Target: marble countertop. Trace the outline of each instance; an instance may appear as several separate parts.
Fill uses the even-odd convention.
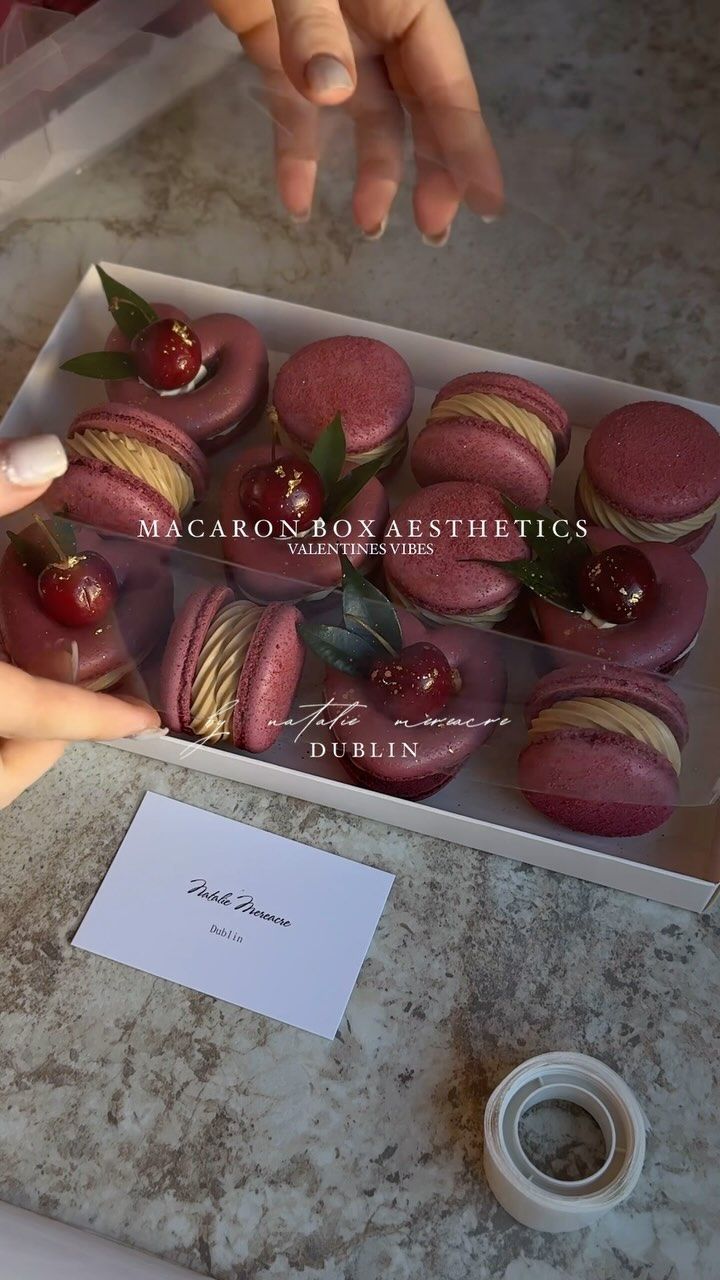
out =
[[[0,817],[0,1010],[0,1197],[165,1256],[216,1280],[373,1280],[381,1274],[396,1280],[711,1280],[718,1275],[718,916],[695,917],[558,876],[106,748],[73,747],[56,770]],[[406,197],[380,244],[362,242],[347,219],[347,183],[330,167],[311,223],[295,227],[280,213],[270,184],[265,123],[242,96],[232,70],[87,171],[42,195],[1,235],[0,402],[7,402],[89,261],[106,258],[245,288],[707,398],[717,398],[717,75],[711,75],[716,17],[711,0],[693,6],[692,24],[672,0],[519,4],[458,4],[510,176],[511,213],[493,228],[462,218],[445,250],[428,250],[409,226]],[[70,948],[69,942],[143,794],[149,788],[391,870],[398,879],[338,1038],[332,1044]],[[590,1231],[552,1238],[520,1228],[494,1202],[482,1177],[482,1112],[488,1092],[520,1059],[557,1047],[597,1054],[620,1072],[640,1097],[651,1122],[644,1174],[632,1201]]]

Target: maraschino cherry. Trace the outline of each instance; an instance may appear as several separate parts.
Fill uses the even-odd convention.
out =
[[[276,537],[286,531],[282,523],[292,526],[299,533],[307,532],[322,515],[325,499],[323,484],[319,474],[309,461],[296,457],[281,459],[252,467],[242,477],[239,488],[240,503],[247,516],[257,524],[261,520],[269,522]]]
[[[177,319],[166,318],[154,321],[136,334],[131,343],[131,351],[134,357],[138,377],[150,387],[157,391],[173,391],[181,389],[191,383],[200,371],[202,360],[201,344],[197,336],[187,324]]]
[[[69,556],[65,560],[53,562],[45,566],[38,578],[38,591],[42,606],[47,615],[60,624],[71,627],[83,627],[102,621],[114,604],[118,595],[118,583],[112,567],[103,556],[95,552],[85,552]]]
[[[651,614],[657,602],[658,586],[654,569],[646,555],[634,546],[620,545],[605,550],[588,558],[582,565],[578,582],[579,596],[585,608],[604,621],[619,624],[641,621]]]
[[[417,720],[433,716],[444,709],[457,688],[457,676],[441,649],[428,642],[418,642],[401,650],[399,654],[376,659],[369,673],[369,679],[387,713],[397,720]]]

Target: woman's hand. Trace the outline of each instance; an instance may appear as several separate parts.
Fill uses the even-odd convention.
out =
[[[353,205],[355,220],[369,238],[380,237],[402,177],[404,105],[411,118],[416,161],[415,218],[423,237],[433,245],[444,244],[462,200],[485,219],[493,220],[503,208],[503,185],[498,159],[480,111],[479,100],[463,43],[445,0],[209,0],[224,23],[237,33],[249,57],[261,68],[274,121],[278,188],[284,204],[298,221],[309,217],[317,171],[319,106],[345,105],[356,123],[357,175]]]
[[[7,805],[54,764],[69,741],[83,739],[109,739],[133,736],[160,727],[160,718],[153,708],[138,699],[126,700],[46,679],[33,677],[3,661],[0,665],[0,808]],[[52,481],[64,472],[67,466],[65,451],[58,437],[46,435],[2,442],[0,446],[0,516],[7,515],[39,499]],[[69,661],[67,673],[57,672],[68,680],[73,679]]]

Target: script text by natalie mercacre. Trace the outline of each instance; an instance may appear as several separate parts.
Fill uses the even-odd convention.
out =
[[[223,906],[238,911],[284,928],[292,927],[292,920],[256,907],[252,893],[245,892],[237,894],[230,891],[222,891],[218,889],[210,890],[205,879],[200,878],[193,878],[186,892],[215,905]]]

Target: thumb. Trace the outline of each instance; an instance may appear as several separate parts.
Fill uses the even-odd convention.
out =
[[[354,91],[356,83],[355,63],[349,33],[341,13],[338,0],[273,0],[278,27],[281,59],[287,75],[297,90],[311,101],[321,105],[334,105],[346,101]]]
[[[53,480],[64,474],[69,463],[61,440],[55,435],[46,434],[0,441],[0,516],[19,510],[37,500],[45,491]]]

